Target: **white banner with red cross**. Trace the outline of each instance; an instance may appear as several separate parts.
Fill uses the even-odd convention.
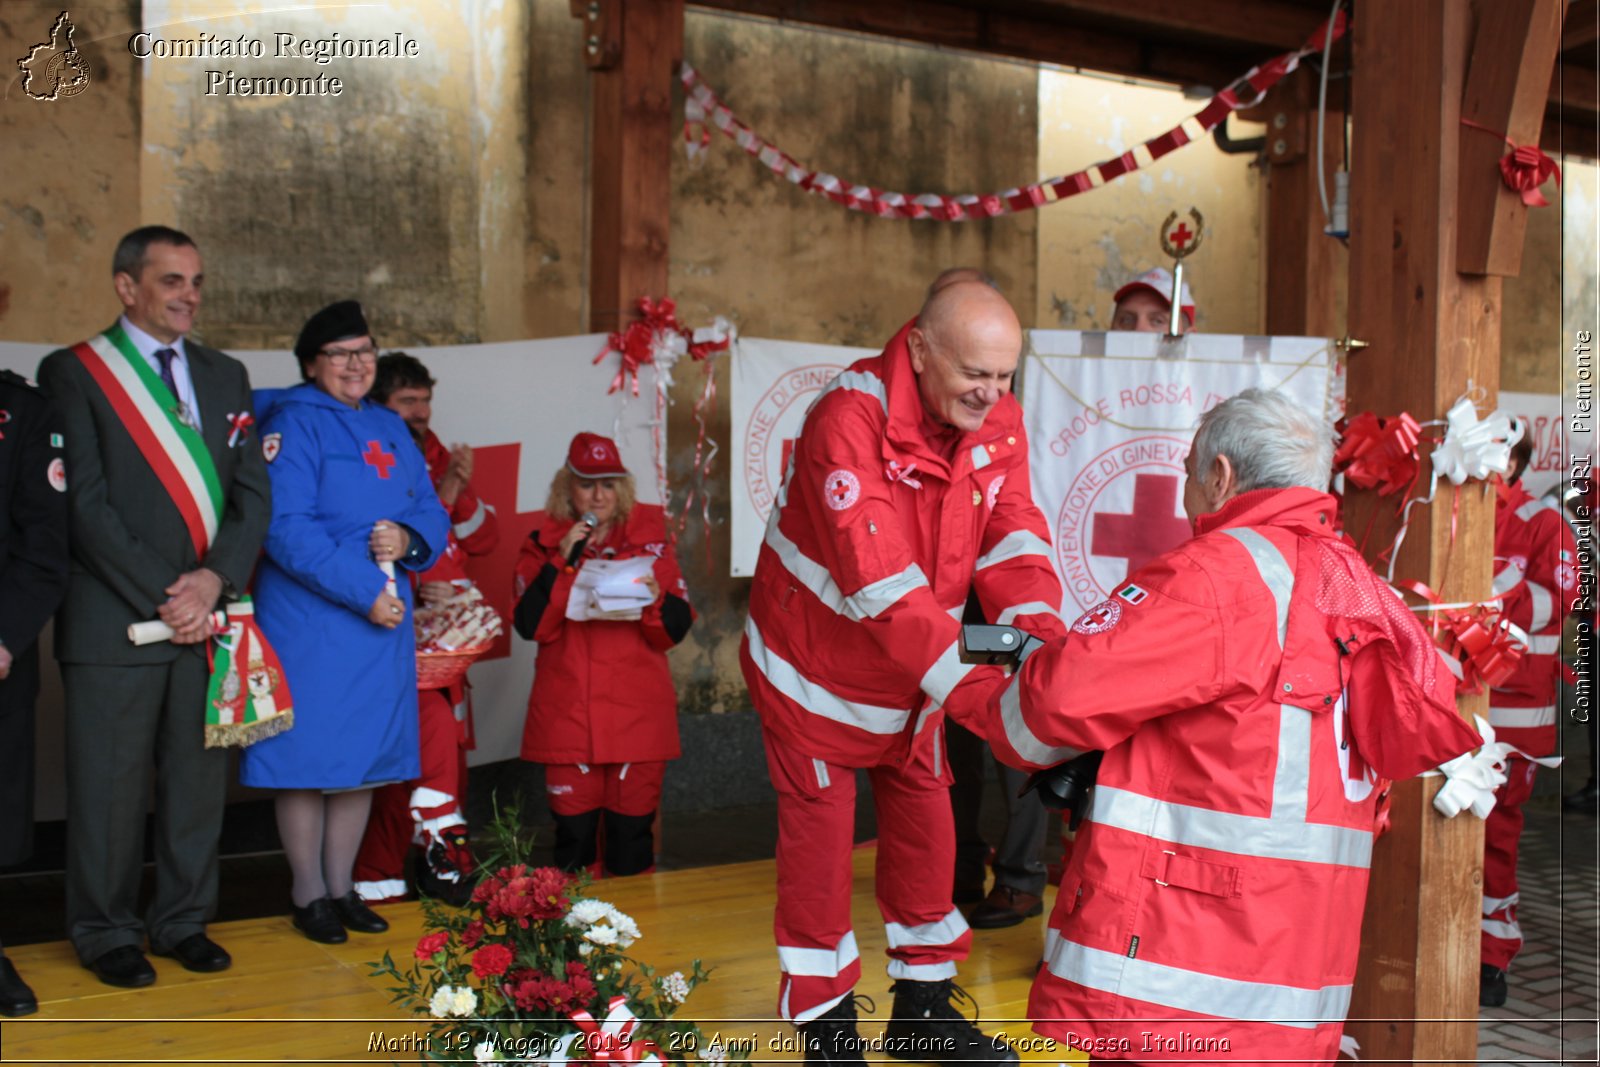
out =
[[[1191,531],[1182,504],[1185,459],[1200,415],[1224,399],[1250,387],[1279,388],[1332,423],[1339,415],[1343,392],[1336,349],[1328,339],[1193,334],[1170,340],[1155,333],[1080,331],[1032,331],[1023,365],[1021,396],[1029,439],[1033,494],[1051,529],[1053,560],[1064,584],[1063,618],[1073,619],[1105,600],[1140,566],[1189,538]]]
[[[799,434],[807,410],[826,384],[849,364],[879,352],[872,349],[740,337],[735,343],[731,364],[731,418],[735,458],[730,464],[731,496],[731,576],[753,576],[762,538],[794,443]]]

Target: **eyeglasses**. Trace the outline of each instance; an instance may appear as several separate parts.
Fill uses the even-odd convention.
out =
[[[371,365],[376,363],[377,357],[377,349],[369,343],[360,348],[351,350],[335,349],[321,349],[318,354],[329,359],[330,363],[337,367],[348,367],[354,362]]]

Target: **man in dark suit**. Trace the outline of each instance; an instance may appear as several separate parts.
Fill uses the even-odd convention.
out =
[[[144,934],[154,955],[173,957],[191,971],[220,971],[232,963],[226,951],[205,936],[205,922],[214,911],[227,762],[224,750],[204,748],[207,665],[204,649],[221,599],[245,591],[270,517],[270,489],[260,447],[251,430],[251,391],[245,367],[221,353],[185,340],[201,301],[202,259],[189,236],[154,225],[128,233],[115,252],[112,279],[125,313],[105,334],[46,356],[39,373],[64,422],[72,552],[67,594],[57,622],[55,645],[65,688],[68,807],[67,930],[81,961],[107,984],[133,987],[153,983],[156,973],[139,947]],[[155,892],[141,923],[138,913],[146,800],[154,776]],[[128,639],[128,624],[157,618],[176,631],[171,641],[134,647]]]
[[[37,386],[11,371],[0,371],[0,868],[21,862],[31,852],[34,744],[33,713],[40,680],[37,638],[62,598],[67,576],[67,517],[61,434],[47,399]],[[16,1017],[37,1011],[37,999],[0,950],[0,1015]]]

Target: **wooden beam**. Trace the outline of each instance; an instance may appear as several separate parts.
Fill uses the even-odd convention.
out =
[[[1594,67],[1564,59],[1557,63],[1551,74],[1548,97],[1549,103],[1573,112],[1592,114],[1600,112],[1600,81]]]
[[[1597,39],[1600,39],[1600,0],[1571,0],[1564,20],[1560,47],[1563,52],[1580,49],[1592,49]]]
[[[1080,15],[1090,15],[1167,32],[1230,40],[1280,51],[1298,49],[1328,14],[1329,3],[1315,8],[1266,0],[1143,0],[1135,5],[1123,0],[1049,0],[1049,8]]]
[[[584,20],[583,46],[592,65],[589,328],[597,333],[617,330],[633,317],[635,300],[642,296],[667,296],[670,219],[670,164],[675,130],[671,110],[675,72],[682,53],[684,0],[607,0],[598,7],[602,20],[614,19],[591,33],[588,2],[573,2],[573,13]],[[594,54],[596,35],[601,56]]]
[[[1518,193],[1506,186],[1498,163],[1507,150],[1504,137],[1519,145],[1537,143],[1561,32],[1564,0],[1493,0],[1476,5],[1478,20],[1461,107],[1461,123],[1468,124],[1460,139],[1457,268],[1465,274],[1490,274],[1505,277],[1519,274],[1528,209]]]
[[[1314,148],[1297,155],[1268,153],[1266,218],[1263,227],[1266,249],[1265,292],[1265,331],[1268,335],[1332,336],[1342,328],[1335,315],[1336,278],[1346,267],[1346,251],[1337,239],[1325,234]],[[1295,140],[1315,145],[1317,83],[1312,70],[1300,69],[1274,88],[1268,98],[1268,147],[1292,130],[1301,131]],[[1344,122],[1343,110],[1330,109],[1325,118],[1328,170],[1326,185],[1331,199],[1334,187],[1333,173],[1339,159]]]
[[[1127,32],[1023,12],[992,9],[970,0],[907,0],[866,4],[856,0],[694,0],[692,7],[711,11],[761,16],[799,24],[869,34],[923,44],[1182,84],[1199,84],[1220,88],[1272,54],[1243,46],[1203,47],[1191,41],[1144,39]]]
[[[1553,157],[1570,159],[1575,158],[1593,161],[1600,159],[1600,129],[1593,116],[1574,117],[1562,114],[1561,109],[1552,106],[1547,109],[1541,137],[1541,148]]]
[[[1464,276],[1456,272],[1459,121],[1470,37],[1469,6],[1454,0],[1365,4],[1354,24],[1355,67],[1362,75],[1352,114],[1352,230],[1350,252],[1350,330],[1372,347],[1351,356],[1348,370],[1349,410],[1392,415],[1406,410],[1419,420],[1440,418],[1471,382],[1493,402],[1498,390],[1501,281],[1493,276]],[[1375,842],[1358,971],[1346,1031],[1359,1042],[1362,1061],[1472,1063],[1476,1058],[1483,823],[1475,818],[1444,819],[1430,807],[1441,779],[1413,779],[1393,787],[1390,833]],[[1494,496],[1471,484],[1458,495],[1445,488],[1431,505],[1412,507],[1408,534],[1397,556],[1396,577],[1421,579],[1452,601],[1478,601],[1490,595]],[[1346,497],[1348,530],[1370,530],[1369,550],[1389,545],[1397,527],[1393,499],[1380,501],[1369,491],[1350,491]],[[1464,714],[1485,713],[1485,697],[1459,698]]]

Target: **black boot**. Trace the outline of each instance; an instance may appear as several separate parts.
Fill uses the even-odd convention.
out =
[[[655,865],[652,827],[655,813],[639,816],[629,816],[606,810],[604,814],[604,852],[605,870],[609,875],[626,876],[645,872]]]
[[[805,1050],[805,1063],[817,1067],[865,1067],[864,1043],[857,1030],[857,1000],[863,1002],[868,1012],[874,1011],[875,1004],[865,996],[848,995],[838,1004],[811,1021],[798,1026]]]
[[[1485,1007],[1500,1007],[1505,1005],[1508,996],[1506,971],[1488,964],[1480,964],[1480,994],[1479,1005]]]
[[[453,826],[436,834],[427,834],[425,847],[415,855],[414,881],[418,893],[455,907],[463,907],[471,898],[476,882],[474,860],[468,844],[468,834],[465,826]]]
[[[1563,807],[1569,811],[1594,814],[1600,801],[1600,783],[1591,778],[1587,784],[1577,792],[1564,798]]]
[[[940,1063],[950,1067],[969,1067],[977,1063],[1016,1064],[1020,1060],[1017,1052],[1001,1038],[985,1035],[951,1003],[953,994],[972,1004],[976,1016],[976,1002],[950,979],[935,981],[915,981],[901,978],[891,987],[894,997],[891,1019],[885,1029],[885,1051],[896,1058]]]
[[[595,809],[576,815],[566,815],[554,814],[555,838],[553,849],[553,860],[556,867],[567,872],[579,872],[589,867],[596,861],[597,849],[597,832],[601,817],[601,809]]]

